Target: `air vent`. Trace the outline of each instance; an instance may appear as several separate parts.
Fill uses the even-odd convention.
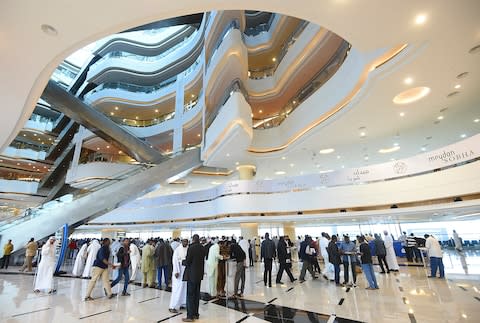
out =
[[[437,120],[435,121],[434,122],[435,126],[436,125],[440,123],[440,122],[441,121]]]
[[[467,77],[469,74],[469,72],[464,72],[459,74],[455,77],[458,79],[461,79]]]
[[[478,45],[476,46],[471,48],[469,51],[470,54],[475,54],[480,53],[480,45]]]
[[[440,110],[441,113],[446,111],[449,109],[447,107]]]
[[[459,94],[460,92],[459,91],[455,91],[450,93],[447,95],[447,98],[449,98]]]

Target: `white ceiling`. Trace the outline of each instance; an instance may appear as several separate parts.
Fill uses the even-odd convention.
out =
[[[47,3],[36,1],[10,1],[0,2],[0,93],[3,116],[0,121],[0,148],[8,145],[30,114],[52,72],[63,59],[76,50],[104,36],[132,27],[169,17],[204,11],[242,8],[282,13],[314,22],[337,33],[351,43],[354,48],[366,52],[381,48],[389,48],[402,43],[407,43],[416,48],[416,55],[368,82],[362,96],[353,106],[327,124],[320,126],[284,151],[256,159],[257,178],[274,178],[277,170],[287,171],[287,176],[343,167],[354,167],[418,154],[422,145],[428,144],[427,149],[432,150],[459,140],[462,134],[469,136],[480,132],[480,123],[473,122],[480,114],[480,53],[468,54],[469,49],[480,44],[480,0],[451,1],[439,0],[389,2],[388,6],[381,0],[372,0],[365,2],[350,0],[306,0],[278,2],[273,0],[259,1],[248,0],[214,1],[153,2],[149,0],[119,3],[112,0],[65,3],[59,0],[52,0]],[[398,106],[392,103],[393,97],[400,92],[415,86],[428,86],[432,91],[426,98],[406,106]],[[190,176],[190,188],[210,186],[212,181],[221,182],[222,178],[202,178]],[[58,30],[57,36],[46,35],[39,27],[43,24],[50,24]],[[390,147],[397,142],[401,150],[390,154],[379,154],[377,149]],[[422,13],[427,17],[424,25],[415,25],[415,17]],[[317,152],[323,148],[335,148],[335,153],[320,156]],[[460,94],[451,98],[445,97],[460,83]],[[463,72],[470,72],[466,78],[457,81],[456,76]],[[361,126],[365,127],[366,138],[359,138]],[[413,83],[407,86],[402,81],[411,76]],[[445,118],[438,124],[434,124],[440,114]],[[448,108],[444,113],[438,112],[444,108]],[[404,118],[398,115],[404,111]],[[368,153],[368,161],[363,160]]]

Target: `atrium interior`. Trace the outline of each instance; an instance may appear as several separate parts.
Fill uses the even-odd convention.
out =
[[[47,3],[6,1],[0,4],[0,96],[3,102],[0,124],[0,247],[0,322],[69,322],[86,321],[180,322],[191,319],[186,309],[172,311],[171,300],[175,291],[171,269],[166,289],[161,289],[161,267],[156,265],[152,288],[144,288],[149,277],[143,269],[149,243],[159,246],[187,238],[195,246],[195,233],[209,256],[211,245],[232,246],[218,266],[225,290],[213,294],[208,256],[200,290],[199,322],[475,322],[480,314],[480,47],[479,0],[403,2],[328,0],[291,2],[236,0],[220,2],[211,0],[164,3],[142,0],[121,4],[109,0],[68,4],[54,0]],[[127,240],[139,250],[138,274],[132,259],[128,297],[121,297],[121,287],[112,287],[114,298],[98,282],[88,303],[90,274],[75,275],[78,260],[88,267],[87,253],[80,257],[83,243],[90,258],[90,244],[107,238],[118,243]],[[50,292],[34,292],[33,286],[38,281],[43,250],[53,235],[56,239],[54,279]],[[249,243],[245,255],[253,261],[243,268],[245,288],[238,294],[234,246],[240,237]],[[375,234],[387,248],[391,239],[394,261],[387,274],[378,258]],[[330,246],[322,252],[325,237],[340,249],[342,284],[336,281]],[[283,267],[280,238],[285,237],[292,275],[300,280],[280,282]],[[268,234],[274,240],[273,276],[280,275],[271,287],[266,278]],[[362,246],[363,239],[370,248],[379,291],[372,287]],[[121,263],[113,242],[109,249],[112,263]],[[35,241],[35,256],[28,256],[30,237]],[[351,238],[356,254],[343,253]],[[110,267],[109,279],[114,280],[121,271]],[[443,257],[439,280],[433,269]],[[439,247],[440,257],[430,248],[432,238]],[[316,249],[308,260],[305,249]],[[319,262],[318,280],[313,276]]]

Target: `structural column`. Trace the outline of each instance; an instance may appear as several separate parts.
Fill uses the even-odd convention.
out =
[[[283,225],[284,236],[288,236],[292,242],[295,242],[297,240],[295,231],[295,227],[293,222],[284,222]]]
[[[175,110],[174,124],[173,143],[173,153],[175,154],[182,151],[183,137],[183,123],[184,101],[184,74],[180,73],[177,77],[176,84]]]
[[[241,165],[237,167],[237,171],[239,172],[239,179],[242,180],[252,180],[256,173],[256,166],[252,165]]]
[[[174,229],[172,232],[172,238],[180,238],[181,236],[181,230],[179,229]]]

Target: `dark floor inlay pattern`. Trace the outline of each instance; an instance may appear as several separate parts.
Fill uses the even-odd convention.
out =
[[[243,322],[244,321],[250,317],[251,316],[247,315],[245,316],[241,319],[235,322],[238,323]]]
[[[338,304],[338,305],[342,305],[345,300],[345,298],[341,298]]]
[[[91,317],[102,314],[113,311],[111,310],[112,309],[100,312],[85,316],[79,318],[80,320]]]
[[[176,314],[175,314],[171,316],[165,318],[158,321],[156,322],[158,323],[166,321],[172,318],[176,317],[180,315],[182,315],[182,313],[178,313]]]
[[[410,313],[408,315],[410,319],[410,321],[411,323],[415,323],[417,322],[415,317],[414,314]]]
[[[287,323],[291,322],[298,323],[309,323],[313,322],[318,323],[324,323],[328,322],[330,315],[323,314],[287,307],[271,304],[266,305],[263,303],[255,301],[243,299],[220,299],[213,302],[214,304],[222,306],[242,312],[246,314],[251,313],[257,318],[265,320],[269,322],[278,323]],[[358,321],[337,317],[334,322],[339,323],[360,323]]]
[[[294,289],[294,287],[292,287],[287,290],[285,291],[288,292]]]
[[[16,317],[20,316],[34,313],[48,310],[51,308],[43,308],[45,309],[41,309],[28,312],[12,315],[12,317]]]

